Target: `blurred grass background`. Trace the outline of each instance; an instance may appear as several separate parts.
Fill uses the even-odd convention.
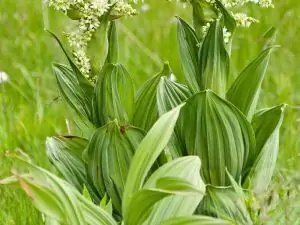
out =
[[[6,72],[9,76],[10,82],[0,84],[0,178],[8,174],[12,163],[2,155],[7,151],[11,151],[19,148],[26,152],[41,166],[52,169],[46,158],[44,142],[47,136],[67,133],[66,120],[71,115],[64,103],[54,100],[59,96],[54,77],[51,71],[51,62],[56,61],[65,61],[61,51],[55,42],[44,30],[44,15],[41,1],[24,0],[20,1],[0,0],[0,71]],[[251,6],[244,10],[254,17],[259,19],[260,23],[254,25],[249,29],[239,28],[236,34],[233,47],[232,73],[234,77],[260,50],[260,37],[272,25],[279,29],[277,43],[282,46],[272,57],[263,89],[260,107],[265,107],[283,103],[289,104],[283,128],[281,132],[281,147],[276,176],[277,186],[281,191],[298,182],[297,172],[299,168],[300,98],[300,40],[297,35],[300,31],[300,1],[296,0],[285,1],[275,0],[276,9],[261,9]],[[123,19],[118,27],[120,33],[121,60],[132,74],[139,85],[149,76],[153,75],[159,71],[163,61],[169,61],[174,73],[182,81],[182,74],[178,59],[176,36],[176,24],[175,15],[180,15],[189,20],[189,9],[183,9],[180,5],[172,4],[166,1],[149,0],[138,6],[141,13],[135,18]],[[22,191],[12,187],[0,187],[0,225],[34,225],[43,224],[41,217],[25,197]],[[65,17],[61,13],[49,11],[49,25],[51,30],[58,34],[65,29]],[[278,219],[277,224],[300,224],[299,220],[280,223]],[[284,205],[282,210],[293,210],[293,206]],[[287,217],[291,212],[287,211]]]

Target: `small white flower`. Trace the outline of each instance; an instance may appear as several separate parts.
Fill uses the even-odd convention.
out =
[[[2,71],[0,71],[0,84],[3,83],[5,83],[9,81],[9,79],[8,74]]]

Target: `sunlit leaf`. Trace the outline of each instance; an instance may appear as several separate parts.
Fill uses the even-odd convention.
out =
[[[205,192],[205,187],[200,175],[200,161],[198,157],[194,156],[188,156],[186,157],[178,158],[164,165],[154,172],[144,185],[144,189],[158,189],[168,193],[172,193],[172,196],[168,196],[164,199],[155,205],[149,214],[147,219],[144,224],[160,224],[161,222],[174,216],[187,216],[192,215],[200,202]]]
[[[47,171],[39,167],[35,166],[29,162],[21,160],[24,167],[25,171],[17,169],[16,173],[20,185],[33,202],[38,209],[40,211],[53,220],[65,224],[70,224],[79,225],[88,224],[92,225],[96,224],[111,225],[115,225],[117,224],[111,216],[88,200],[83,196],[76,189],[66,182]]]
[[[150,170],[155,161],[167,145],[169,141],[174,130],[174,129],[182,104],[171,111],[165,114],[155,123],[151,129],[147,134],[140,144],[135,154],[130,167],[127,180],[135,182],[127,182],[125,188],[123,196],[123,203],[122,207],[124,216],[128,214],[129,204],[133,196],[141,189]]]
[[[205,196],[199,206],[197,213],[224,219],[230,221],[234,221],[234,224],[252,225],[253,223],[245,203],[246,199],[242,197],[230,188],[219,187],[207,186],[207,191]]]
[[[211,217],[205,216],[187,216],[183,217],[176,217],[163,222],[161,225],[234,225],[234,224],[228,221],[223,220]]]

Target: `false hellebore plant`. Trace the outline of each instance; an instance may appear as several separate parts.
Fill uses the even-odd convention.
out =
[[[194,26],[190,25],[181,18],[178,18],[178,44],[186,85],[170,80],[171,71],[167,63],[160,73],[150,79],[136,92],[132,78],[124,66],[118,63],[118,46],[116,20],[122,16],[134,11],[129,4],[122,1],[111,2],[99,1],[104,8],[94,8],[93,1],[76,0],[70,1],[51,1],[51,5],[62,10],[73,19],[78,21],[79,26],[86,24],[82,32],[89,33],[84,45],[79,46],[92,67],[84,67],[78,58],[78,52],[73,52],[77,59],[75,64],[56,36],[54,35],[66,55],[70,65],[54,64],[53,66],[59,89],[63,98],[78,116],[82,130],[87,130],[84,137],[68,136],[49,137],[46,142],[48,157],[66,181],[45,170],[34,165],[29,160],[21,159],[23,167],[17,167],[12,177],[2,180],[2,183],[18,182],[31,198],[38,209],[45,214],[48,224],[102,224],[107,225],[120,224],[130,225],[239,224],[260,224],[259,209],[255,208],[255,198],[266,191],[273,175],[279,148],[279,130],[282,123],[285,104],[266,109],[257,109],[261,87],[273,46],[275,31],[271,28],[265,35],[266,43],[262,51],[237,77],[233,83],[229,84],[230,47],[237,23],[231,12],[224,6],[225,2],[196,0],[188,1],[193,6]],[[95,30],[87,19],[97,19]],[[231,34],[225,42],[224,29]]]

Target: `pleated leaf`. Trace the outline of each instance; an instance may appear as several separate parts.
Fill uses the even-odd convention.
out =
[[[199,206],[197,213],[224,219],[229,221],[233,221],[235,225],[236,224],[251,225],[253,224],[244,199],[231,188],[225,188],[209,186],[207,190],[206,194]]]
[[[227,93],[227,99],[243,112],[246,117],[251,121],[252,118],[257,108],[257,105],[261,89],[261,86],[264,79],[270,56],[273,46],[265,50],[244,69],[234,82]]]
[[[83,118],[91,119],[91,103],[88,96],[85,93],[81,87],[73,71],[64,65],[60,64],[54,64],[53,67],[54,71],[57,81],[58,86],[62,96],[67,103],[75,110],[80,117],[85,117]]]
[[[267,190],[268,186],[271,181],[277,161],[279,148],[279,136],[280,128],[282,124],[284,116],[285,105],[281,105],[265,110],[263,110],[255,115],[253,119],[252,125],[254,129],[256,138],[256,149],[252,157],[249,162],[250,166],[248,175],[246,179],[245,186],[250,185],[253,189],[255,193],[262,193]]]
[[[96,85],[95,90],[95,105],[94,103],[95,116],[93,116],[97,119],[99,127],[112,120],[117,119],[120,123],[124,124],[128,124],[132,119],[133,114],[134,110],[134,92],[135,94],[134,84],[132,78],[125,68],[120,64],[106,64],[102,70]]]
[[[144,136],[142,131],[136,128],[120,126],[117,121],[113,121],[102,127],[97,130],[91,139],[85,155],[88,174],[92,183],[97,189],[102,198],[106,192],[111,199],[114,207],[121,215],[121,210],[122,198],[125,185],[130,164],[136,149]]]
[[[161,184],[159,189],[143,189],[136,193],[132,199],[129,206],[130,210],[128,217],[125,217],[125,223],[129,225],[142,224],[144,225],[149,224],[160,224],[162,214],[155,208],[153,206],[160,203],[160,201],[164,199],[169,196],[179,196],[188,197],[193,196],[198,197],[200,190],[197,189],[197,186],[194,186],[185,180],[180,180],[173,178],[171,183],[167,183]],[[150,221],[145,221],[151,212],[155,213],[156,218]],[[171,209],[172,205],[165,205],[164,211]],[[168,186],[174,186],[172,191],[169,190]],[[165,190],[165,185],[167,185]],[[180,183],[180,185],[177,184]]]
[[[190,97],[191,97],[192,93],[188,88],[188,87],[179,83],[172,81],[167,77],[163,75],[160,80],[157,91],[157,105],[159,113],[159,115],[162,115],[167,112],[174,108],[182,103]]]
[[[161,225],[235,225],[231,222],[227,221],[211,217],[205,216],[186,216],[184,217],[176,217],[163,222]]]
[[[205,37],[199,53],[199,75],[197,78],[198,83],[202,91],[203,90],[210,89],[217,93],[220,97],[225,97],[227,81],[229,74],[229,57],[224,43],[223,36],[223,20],[222,19],[214,21],[216,22],[211,23],[210,27]]]
[[[147,219],[143,224],[159,224],[164,221],[173,217],[174,215],[179,216],[188,216],[192,215],[203,197],[205,190],[205,186],[200,176],[200,162],[199,157],[193,156],[188,156],[176,159],[164,165],[152,174],[145,184],[143,188],[148,189],[163,189],[165,192],[172,193],[172,196],[168,196],[156,204],[152,209]]]
[[[205,182],[209,184],[220,186],[230,185],[230,181],[226,173],[226,167],[229,172],[236,180],[240,179],[248,158],[249,152],[254,151],[255,143],[254,133],[250,124],[240,111],[230,103],[224,100],[211,91],[205,91],[197,94],[187,100],[186,104],[181,113],[179,122],[181,137],[185,146],[186,150],[189,155],[196,155],[200,157],[202,164],[201,174]]]
[[[86,176],[85,165],[82,156],[83,152],[88,145],[88,141],[85,139],[73,136],[67,136],[65,137],[61,136],[56,137],[48,137],[46,141],[46,148],[48,157],[52,163],[68,182],[74,186],[77,190],[82,191],[85,183],[86,183]]]
[[[177,106],[182,103],[192,95],[192,92],[189,90],[187,86],[172,81],[168,78],[164,76],[165,77],[162,77],[158,86],[157,93],[157,105],[159,113],[159,115],[161,115],[176,107]],[[180,138],[178,135],[177,129],[175,127],[175,131],[169,144],[168,149],[174,159],[175,158],[184,155],[185,155],[184,147]]]
[[[23,161],[24,166],[26,167],[26,171],[17,171],[15,175],[17,178],[19,183],[36,207],[40,211],[53,220],[60,224],[70,224],[79,225],[88,224],[92,225],[96,224],[107,225],[117,225],[113,218],[102,209],[86,199],[84,196],[68,183],[47,171],[28,162]]]
[[[126,184],[123,196],[123,203],[122,208],[124,217],[128,216],[129,210],[130,212],[129,205],[131,200],[134,195],[141,189],[150,170],[155,161],[167,145],[169,141],[174,130],[174,129],[182,104],[171,111],[165,114],[155,123],[151,129],[147,134],[140,144],[135,154],[130,167],[127,180],[130,181],[126,183]]]
[[[177,36],[178,44],[179,48],[180,60],[185,78],[186,81],[191,90],[195,93],[196,93],[200,90],[199,86],[197,82],[197,76],[199,76],[198,69],[198,56],[199,46],[198,48],[199,41],[196,34],[195,30],[186,22],[182,19],[178,18],[177,32]]]
[[[94,89],[93,86],[87,79],[80,71],[76,65],[72,60],[66,50],[57,36],[53,33],[49,31],[48,31],[54,38],[57,42],[61,48],[65,55],[71,67],[71,68],[75,75],[81,88],[85,94],[91,104]]]
[[[160,80],[161,76],[168,76],[172,73],[168,64],[165,64],[163,70],[158,74],[152,78],[147,81],[146,82],[138,91],[135,102],[136,108],[133,119],[133,124],[138,127],[146,131],[148,131],[153,125],[156,121],[158,117],[157,100],[157,90]]]

